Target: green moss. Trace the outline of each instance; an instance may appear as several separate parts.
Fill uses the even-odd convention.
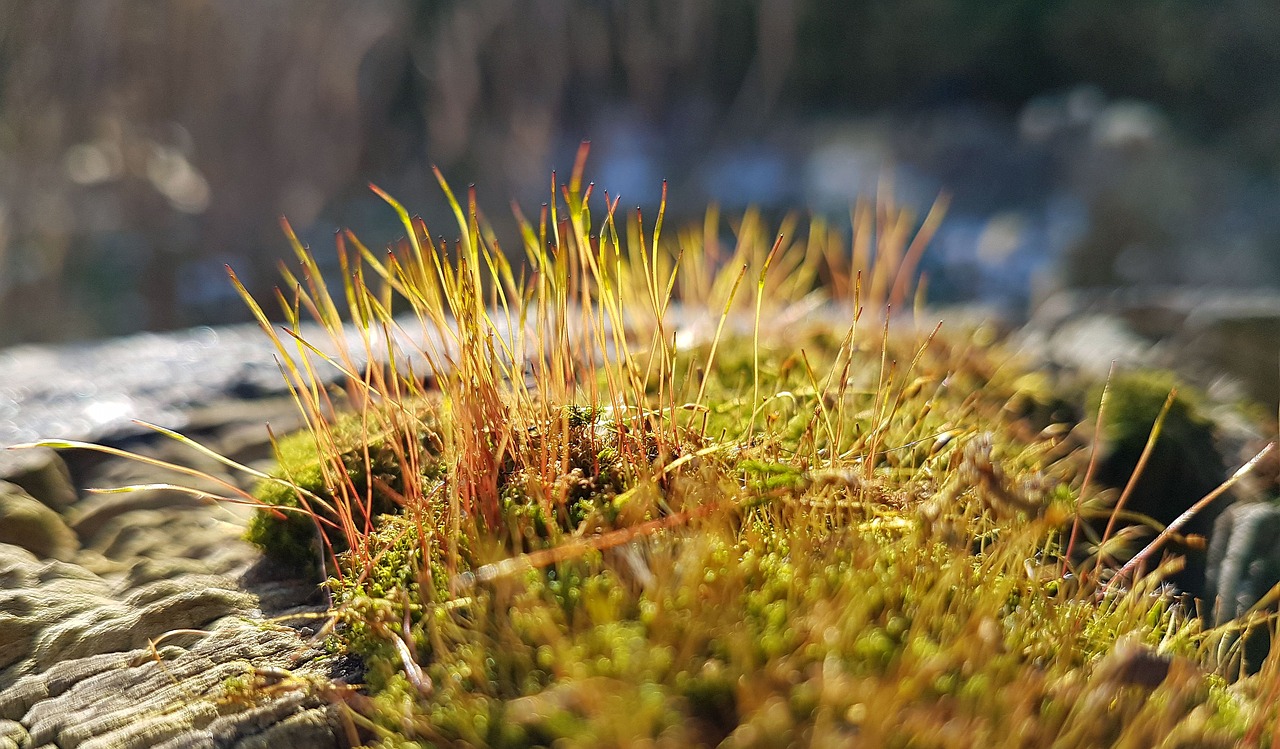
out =
[[[593,521],[598,525],[611,526],[618,517],[620,505],[614,501],[627,489],[632,480],[630,465],[643,467],[656,457],[654,440],[643,425],[637,428],[621,422],[607,409],[570,405],[559,409],[558,416],[534,427],[516,443],[516,449],[526,456],[540,456],[540,461],[511,459],[499,478],[504,524],[513,534],[535,546],[560,534],[576,532],[585,522]],[[544,465],[549,467],[553,474],[549,480]]]
[[[909,459],[879,461],[871,471],[822,467],[823,449],[853,448],[876,420],[872,395],[849,394],[850,410],[830,417],[864,427],[840,439],[811,425],[817,396],[775,399],[806,404],[781,416],[733,461],[709,458],[698,470],[668,482],[614,479],[613,449],[595,440],[611,433],[605,412],[567,408],[569,462],[585,480],[566,514],[549,516],[530,496],[541,476],[513,474],[505,483],[506,521],[528,540],[570,533],[614,503],[695,494],[700,502],[731,501],[731,508],[669,535],[654,536],[610,552],[594,552],[452,595],[443,587],[424,597],[405,571],[422,562],[402,545],[385,554],[374,577],[339,594],[355,613],[341,640],[369,661],[375,719],[394,733],[435,745],[594,746],[646,740],[674,746],[796,741],[839,742],[861,734],[889,746],[945,735],[948,715],[969,715],[963,743],[1017,735],[1035,746],[1062,736],[1079,736],[1078,746],[1142,735],[1155,742],[1198,705],[1216,736],[1239,736],[1244,717],[1218,687],[1171,686],[1155,701],[1136,691],[1114,693],[1109,711],[1085,716],[1075,706],[1109,688],[1090,673],[1125,635],[1189,658],[1198,641],[1194,623],[1160,598],[1125,605],[1097,605],[1026,577],[1055,531],[1054,519],[1004,510],[977,486],[951,482],[978,433],[995,440],[990,453],[1009,490],[1049,506],[1071,505],[1070,488],[1036,472],[1047,468],[1043,447],[1009,439],[1007,401],[1020,390],[987,382],[988,391],[917,392],[899,400],[918,419],[879,416],[886,445],[910,443],[952,426],[961,450],[950,452],[933,438]],[[398,632],[406,611],[407,600],[411,639],[434,690],[424,696],[408,680],[387,632]],[[714,418],[742,418],[745,404],[708,401]],[[946,525],[983,543],[953,543]],[[807,450],[811,460],[796,462],[794,452]]]
[[[253,495],[267,506],[289,509],[278,511],[260,509],[251,520],[245,537],[278,561],[301,573],[316,574],[327,549],[338,555],[347,549],[346,537],[337,524],[342,522],[332,508],[343,491],[371,497],[367,514],[361,502],[352,503],[351,521],[372,531],[377,516],[398,512],[397,499],[405,490],[403,456],[417,449],[418,483],[423,486],[439,480],[443,469],[435,455],[438,437],[429,426],[407,438],[394,429],[372,427],[364,414],[343,414],[332,423],[323,439],[306,431],[287,436],[277,443],[277,469],[273,474],[280,481],[259,481]],[[336,525],[324,525],[310,513],[297,511],[303,506]],[[300,489],[319,499],[300,497]],[[321,544],[322,529],[327,543]]]
[[[762,405],[753,407],[738,365],[710,372],[702,409],[669,410],[625,431],[611,410],[570,405],[548,408],[551,418],[517,434],[499,472],[500,525],[467,529],[460,557],[447,562],[441,540],[406,517],[386,516],[367,542],[372,569],[330,582],[344,617],[332,645],[361,655],[368,667],[366,716],[383,746],[438,746],[765,745],[865,743],[884,746],[1050,745],[1153,745],[1175,734],[1210,742],[1238,741],[1252,716],[1227,682],[1198,676],[1210,640],[1187,610],[1158,595],[1097,597],[1061,574],[1061,523],[1073,504],[1080,465],[1026,423],[1058,417],[1045,381],[1006,374],[974,350],[941,343],[911,370],[881,374],[879,350],[854,351],[846,383],[809,375],[792,352],[766,348],[762,356]],[[476,577],[516,555],[558,549],[638,523],[668,519],[671,526],[598,549],[580,548],[555,560]],[[1115,439],[1164,391],[1159,380],[1132,388],[1117,380]],[[794,336],[816,372],[840,362],[839,339]],[[1125,658],[1175,664],[1155,687],[1126,683]],[[658,433],[679,436],[680,471],[653,472]],[[1199,424],[1191,400],[1169,425],[1173,433]],[[886,360],[912,361],[917,343],[892,341]],[[407,677],[405,647],[429,683]],[[750,350],[741,340],[725,339],[724,351]],[[281,446],[305,458],[305,444]],[[352,554],[343,567],[362,572]]]
[[[316,521],[301,512],[280,511],[279,514],[260,508],[251,520],[245,537],[277,560],[297,570],[316,570],[320,558]],[[329,493],[322,476],[320,453],[313,435],[307,431],[287,436],[277,444],[277,462],[280,467],[274,474],[281,477],[289,476],[292,483],[308,491],[323,494]],[[261,502],[273,507],[299,508],[297,491],[284,483],[261,481],[253,492]]]
[[[1188,444],[1194,448],[1212,447],[1212,424],[1202,413],[1203,396],[1195,388],[1181,381],[1171,372],[1157,370],[1118,373],[1111,381],[1105,425],[1106,438],[1114,444],[1116,449],[1128,452],[1141,451],[1158,415],[1171,391],[1176,388],[1178,392],[1172,403],[1161,432],[1162,437],[1175,444]],[[1092,391],[1089,401],[1093,404],[1101,402],[1101,384]]]

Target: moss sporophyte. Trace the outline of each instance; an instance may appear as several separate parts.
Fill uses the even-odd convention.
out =
[[[1275,735],[1280,659],[1268,658],[1257,675],[1236,679],[1229,627],[1209,628],[1162,583],[1175,565],[1157,556],[1118,583],[1110,574],[1142,548],[1124,545],[1129,521],[1106,528],[1106,495],[1082,482],[1091,454],[1045,404],[1055,394],[983,332],[927,327],[901,309],[921,297],[918,263],[945,205],[921,219],[886,196],[856,205],[851,235],[817,219],[787,218],[776,236],[755,211],[725,223],[714,209],[700,226],[664,232],[662,207],[651,222],[583,181],[585,148],[571,175],[532,221],[518,213],[520,253],[501,248],[469,194],[464,204],[439,180],[457,222],[457,242],[433,241],[426,225],[380,191],[405,228],[405,239],[378,255],[344,231],[337,242],[342,288],[331,290],[312,253],[285,226],[301,267],[282,287],[283,330],[236,283],[272,340],[308,429],[278,442],[279,469],[253,495],[263,506],[249,533],[265,552],[309,575],[325,575],[333,600],[330,647],[359,655],[366,665],[364,697],[347,705],[367,742],[381,746],[859,745],[864,746],[1147,746],[1260,744]],[[329,341],[296,338],[304,315],[322,324]],[[326,387],[316,372],[336,366],[345,386]]]

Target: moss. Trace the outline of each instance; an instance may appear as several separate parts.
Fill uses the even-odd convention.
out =
[[[632,479],[628,474],[628,465],[643,465],[656,458],[654,440],[643,425],[636,427],[623,423],[608,409],[569,405],[558,410],[557,416],[531,428],[516,441],[517,459],[510,459],[498,480],[505,520],[516,536],[536,544],[561,533],[571,533],[592,519],[609,526],[617,519],[619,507],[612,501],[625,491]]]
[[[358,511],[351,514],[351,522],[371,528],[379,515],[398,512],[397,498],[405,493],[404,456],[410,450],[417,450],[418,482],[422,486],[439,480],[443,469],[435,456],[439,439],[433,428],[424,426],[419,433],[407,438],[393,429],[371,427],[363,414],[343,414],[328,426],[322,437],[307,431],[292,434],[277,442],[277,469],[273,474],[279,481],[259,481],[253,496],[269,507],[293,508],[285,511],[259,510],[251,520],[245,537],[281,563],[303,574],[317,574],[323,557],[342,553],[347,547],[346,536],[337,525],[342,521],[331,508],[339,503],[334,499],[344,491],[372,497],[366,514],[361,503],[345,503]],[[334,525],[323,525],[309,513],[297,511],[304,503]],[[319,501],[299,497],[299,489],[317,497]],[[319,541],[322,528],[327,543]]]
[[[1071,676],[1084,673],[1126,633],[1137,632],[1153,644],[1180,626],[1177,611],[1165,604],[1136,611],[1093,605],[1027,585],[1024,570],[1052,526],[1013,515],[997,521],[978,548],[940,543],[926,519],[909,510],[893,523],[890,495],[854,492],[786,462],[749,457],[723,467],[721,491],[778,496],[689,528],[690,533],[645,542],[642,561],[595,553],[471,593],[466,607],[429,616],[426,609],[410,609],[414,639],[437,691],[425,700],[404,681],[392,648],[352,626],[344,640],[374,663],[375,715],[395,716],[396,731],[492,746],[587,746],[644,739],[683,745],[739,741],[748,734],[793,742],[800,734],[834,742],[862,732],[882,736],[933,735],[944,726],[931,717],[942,700],[963,714],[982,716],[967,738],[1020,731],[1033,744],[1074,731],[1092,741],[1121,736],[1127,720],[1148,726],[1152,738],[1183,713],[1176,701],[1147,705],[1140,693],[1122,694],[1110,717],[1093,716],[1087,726],[1073,706],[1101,686]],[[962,492],[944,512],[971,532],[990,523],[988,507]],[[1224,735],[1236,735],[1240,721],[1219,697],[1194,693]],[[833,491],[873,500],[839,520],[830,516]],[[1012,472],[1032,463],[1027,446],[997,440]],[[1005,393],[991,392],[992,408],[973,411],[976,421],[998,417]],[[1038,717],[1033,728],[1008,722],[1030,706]],[[573,429],[590,429],[600,421],[573,410]],[[385,578],[371,584],[377,590],[413,583]],[[894,730],[889,715],[917,715]],[[390,573],[406,564],[399,559],[378,566]],[[884,464],[877,475],[889,479],[899,470]],[[397,608],[379,615],[390,621],[404,614]]]
[[[251,520],[245,538],[277,560],[296,570],[315,571],[320,558],[316,523],[312,518],[300,512],[281,511],[276,513],[260,508]],[[276,460],[280,467],[273,474],[280,477],[289,476],[291,481],[301,488],[314,493],[328,493],[322,476],[320,452],[313,435],[307,431],[287,436],[277,444]],[[273,507],[299,508],[297,491],[282,483],[260,481],[253,493],[262,502]]]
[[[882,745],[904,745],[933,736],[933,744],[962,745],[1017,735],[1027,744],[1074,736],[1076,746],[1119,741],[1122,736],[1153,742],[1195,716],[1204,738],[1240,736],[1247,716],[1223,682],[1164,686],[1155,700],[1138,690],[1108,692],[1110,709],[1083,715],[1076,706],[1112,689],[1094,672],[1125,636],[1194,658],[1200,639],[1195,621],[1160,597],[1127,605],[1098,605],[1067,593],[1057,577],[1044,584],[1027,578],[1057,530],[1051,514],[1007,511],[987,496],[992,490],[958,480],[975,456],[986,456],[1017,501],[1069,507],[1074,499],[1041,445],[1012,438],[1014,420],[1026,417],[1006,407],[1026,383],[984,381],[984,391],[921,388],[900,398],[898,410],[915,418],[889,416],[892,406],[868,393],[849,394],[849,409],[827,416],[851,431],[838,439],[830,427],[813,425],[818,394],[776,399],[780,416],[734,454],[708,450],[696,426],[686,423],[687,449],[707,454],[686,473],[662,480],[628,472],[634,464],[620,456],[651,448],[648,435],[621,446],[611,412],[566,406],[551,423],[532,431],[519,449],[541,451],[549,437],[563,448],[554,478],[571,504],[545,504],[546,476],[526,468],[503,473],[504,527],[519,539],[515,550],[540,550],[591,527],[594,533],[625,521],[629,502],[642,509],[642,517],[665,517],[653,498],[729,504],[727,509],[671,533],[576,557],[470,588],[460,597],[440,556],[427,561],[414,526],[407,520],[386,520],[370,541],[378,565],[367,578],[331,584],[347,616],[336,641],[368,662],[369,718],[389,732],[383,746],[406,742],[516,747],[648,742],[673,746],[793,741],[842,742],[859,735]],[[925,444],[896,461],[834,469],[823,465],[823,451],[869,445],[866,435],[879,423],[885,445]],[[404,638],[431,682],[427,695],[405,677],[402,655],[392,638]],[[713,419],[748,419],[743,403],[708,400]],[[946,359],[916,375],[962,383],[974,373],[946,372]],[[943,740],[955,715],[969,715],[961,744]],[[474,564],[513,553],[510,546],[469,552]],[[957,433],[940,447],[934,434],[950,427]],[[982,543],[954,543],[943,527]],[[711,394],[730,393],[713,372]],[[1141,411],[1133,397],[1116,414]],[[815,359],[835,358],[813,344]]]
[[[756,460],[743,460],[737,466],[747,477],[748,485],[758,491],[767,491],[780,488],[798,488],[807,480],[804,472],[793,466],[787,464],[767,462]]]
[[[805,323],[744,338],[730,325],[716,342],[671,349],[682,337],[664,328],[617,332],[602,324],[626,304],[649,310],[668,283],[686,300],[716,298],[715,310],[690,310],[714,319],[735,279],[757,277],[760,303],[783,286],[760,266],[771,243],[743,220],[733,260],[709,257],[679,283],[638,227],[595,227],[573,186],[553,253],[535,228],[525,226],[525,248],[539,271],[536,285],[494,284],[532,334],[498,346],[501,331],[480,318],[476,269],[500,267],[486,229],[464,223],[460,261],[382,268],[424,319],[458,321],[457,350],[435,365],[440,392],[434,420],[400,423],[381,404],[305,443],[281,445],[283,473],[340,502],[347,486],[412,497],[405,508],[375,506],[330,583],[342,619],[330,644],[363,657],[368,673],[362,725],[381,746],[785,746],[1155,745],[1169,737],[1193,735],[1211,744],[1238,740],[1251,718],[1206,678],[1219,637],[1146,577],[1129,590],[1106,590],[1064,558],[1063,527],[1074,508],[1083,464],[1047,426],[1076,420],[1078,402],[1045,377],[1019,370],[994,341],[962,333],[925,338],[904,327],[846,337]],[[1114,383],[1113,454],[1121,457],[1140,433],[1153,394],[1167,392],[1159,379]],[[830,248],[822,244],[778,258],[787,279],[822,277]],[[1171,416],[1166,433],[1201,451],[1203,426],[1189,398]],[[900,268],[864,268],[868,292],[885,296]],[[432,473],[400,470],[401,444],[431,455]],[[760,316],[773,318],[812,290],[800,283]],[[301,529],[277,527],[266,542],[305,548]],[[892,237],[865,235],[893,263]],[[264,485],[264,496],[284,505],[297,497]],[[861,285],[848,274],[832,283],[856,296]],[[583,337],[558,327],[566,319],[585,323]],[[368,419],[403,429],[368,429]]]
[[[1193,447],[1199,448],[1212,445],[1212,424],[1202,413],[1203,395],[1190,385],[1181,381],[1171,372],[1155,370],[1118,373],[1111,381],[1106,420],[1104,425],[1106,437],[1114,446],[1114,450],[1127,452],[1141,451],[1156,419],[1171,390],[1176,388],[1178,392],[1170,408],[1161,433],[1162,437],[1175,444],[1189,443]],[[1091,392],[1090,403],[1101,402],[1101,384]]]

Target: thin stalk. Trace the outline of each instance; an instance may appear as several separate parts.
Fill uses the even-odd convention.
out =
[[[1110,390],[1117,363],[1113,359],[1100,396],[1098,413],[1095,422],[1093,442],[1088,465],[1078,493],[1070,537],[1064,554],[1063,567],[1063,575],[1068,574],[1070,567],[1070,561],[1081,526],[1081,508],[1092,478],[1094,474],[1100,453],[1100,442]]]
[[[1277,442],[1271,442],[1219,486],[1194,504],[1161,531],[1148,545],[1125,564],[1108,582],[1102,591],[1104,595],[1115,582],[1123,579],[1144,563],[1167,541],[1197,514],[1222,496],[1243,478],[1253,471],[1276,447]]]
[[[1105,548],[1106,543],[1115,527],[1118,517],[1118,513],[1122,511],[1138,482],[1146,467],[1162,429],[1165,420],[1177,396],[1177,387],[1171,389],[1154,423],[1139,459],[1122,493],[1113,510],[1103,534],[1099,547]],[[1095,562],[1094,571],[1095,577],[1104,560],[1105,554],[1100,552]]]

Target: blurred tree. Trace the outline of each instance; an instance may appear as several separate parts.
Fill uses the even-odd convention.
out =
[[[671,176],[675,199],[714,153],[757,153],[760,143],[801,154],[806,125],[825,118],[891,111],[899,116],[973,104],[1010,119],[1034,96],[1092,81],[1107,95],[1148,99],[1207,147],[1229,152],[1266,177],[1280,165],[1280,12],[1258,0],[640,0],[375,0],[358,4],[327,0],[171,0],[0,0],[0,329],[0,341],[63,338],[236,319],[244,315],[220,278],[221,263],[231,261],[263,292],[275,281],[274,260],[286,252],[275,222],[281,213],[317,239],[337,224],[383,226],[385,209],[367,196],[365,182],[376,181],[413,206],[433,206],[429,161],[456,181],[481,183],[490,217],[502,221],[507,199],[540,200],[550,166],[567,162],[581,137],[594,139],[599,162],[647,159],[633,184]]]

